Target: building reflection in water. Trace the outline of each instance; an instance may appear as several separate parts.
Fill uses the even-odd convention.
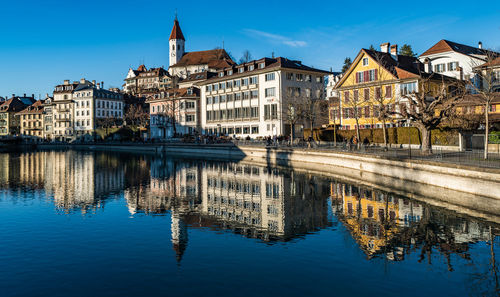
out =
[[[458,215],[451,211],[426,205],[391,193],[289,170],[272,169],[241,163],[198,161],[153,157],[69,151],[50,151],[9,154],[0,154],[0,200],[6,192],[24,187],[34,191],[43,191],[52,198],[56,207],[66,213],[76,211],[86,213],[104,207],[106,201],[123,195],[131,216],[139,213],[160,215],[171,212],[171,242],[179,262],[188,246],[189,228],[208,228],[214,230],[225,230],[269,243],[294,240],[332,225],[338,221],[345,227],[369,259],[379,257],[392,261],[401,261],[410,255],[417,253],[420,262],[432,264],[433,255],[442,255],[449,271],[454,269],[452,254],[472,264],[470,245],[482,241],[491,245],[498,233],[498,226]],[[498,288],[496,261],[492,247],[490,271]],[[334,217],[329,216],[330,209]]]
[[[103,207],[102,200],[108,198],[112,194],[118,194],[124,188],[124,172],[120,165],[120,160],[113,155],[94,153],[84,153],[72,151],[43,151],[41,152],[27,152],[14,155],[0,154],[2,162],[2,170],[0,176],[0,185],[7,189],[14,189],[21,186],[45,191],[47,197],[51,197],[57,208],[65,212],[79,210],[83,213]]]

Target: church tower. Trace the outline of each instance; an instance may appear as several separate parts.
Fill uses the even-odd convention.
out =
[[[175,18],[174,23],[169,40],[169,49],[170,53],[169,62],[169,67],[179,62],[185,52],[185,39],[182,32],[176,14]]]

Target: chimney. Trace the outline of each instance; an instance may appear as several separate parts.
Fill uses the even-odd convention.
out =
[[[431,60],[429,58],[425,58],[424,63],[424,71],[427,73],[432,73],[432,69]]]
[[[390,53],[393,59],[397,61],[398,59],[397,54],[398,56],[398,48],[397,44],[395,44],[390,46]]]
[[[49,98],[49,94],[47,92],[45,96],[47,98]]]
[[[482,43],[480,40],[478,43],[478,48],[481,49],[483,48]]]
[[[31,97],[32,98],[34,99],[35,97],[33,93]]]
[[[96,81],[94,80],[92,80],[92,85],[95,86],[96,85]]]
[[[69,85],[70,80],[69,82],[69,80],[64,80],[64,85]]]
[[[381,44],[380,47],[381,50],[380,51],[385,53],[389,53],[390,43],[388,42]]]
[[[100,83],[97,83],[97,89],[100,89]]]
[[[81,84],[84,84],[86,80],[84,79],[86,78],[81,78],[80,81]]]
[[[104,83],[105,82],[101,81],[101,88],[104,89]]]
[[[25,94],[24,92],[23,97],[26,97],[26,93]]]

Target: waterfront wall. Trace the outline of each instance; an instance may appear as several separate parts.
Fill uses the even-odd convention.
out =
[[[310,150],[263,148],[257,147],[222,147],[214,146],[210,147],[200,146],[177,145],[175,146],[165,146],[160,150],[165,153],[187,156],[199,155],[209,157],[239,159],[269,165],[281,165],[296,168],[314,168],[326,173],[340,173],[350,171],[352,176],[353,170],[359,174],[358,178],[363,179],[370,173],[370,181],[375,182],[387,177],[397,180],[428,185],[500,200],[500,170],[493,169],[475,168],[457,165],[415,160],[402,161],[369,155],[335,152],[330,152]],[[399,186],[404,188],[404,183]]]

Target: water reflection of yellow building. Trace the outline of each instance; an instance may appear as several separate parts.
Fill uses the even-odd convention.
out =
[[[412,222],[418,222],[422,215],[423,210],[422,206],[406,199],[399,198],[391,194],[350,185],[336,183],[332,183],[331,188],[331,197],[337,201],[337,204],[342,204],[340,217],[355,239],[368,257],[372,257],[378,253],[385,252],[385,248],[389,245],[394,236],[398,234],[402,227],[407,227]],[[395,256],[391,254],[389,258]]]

